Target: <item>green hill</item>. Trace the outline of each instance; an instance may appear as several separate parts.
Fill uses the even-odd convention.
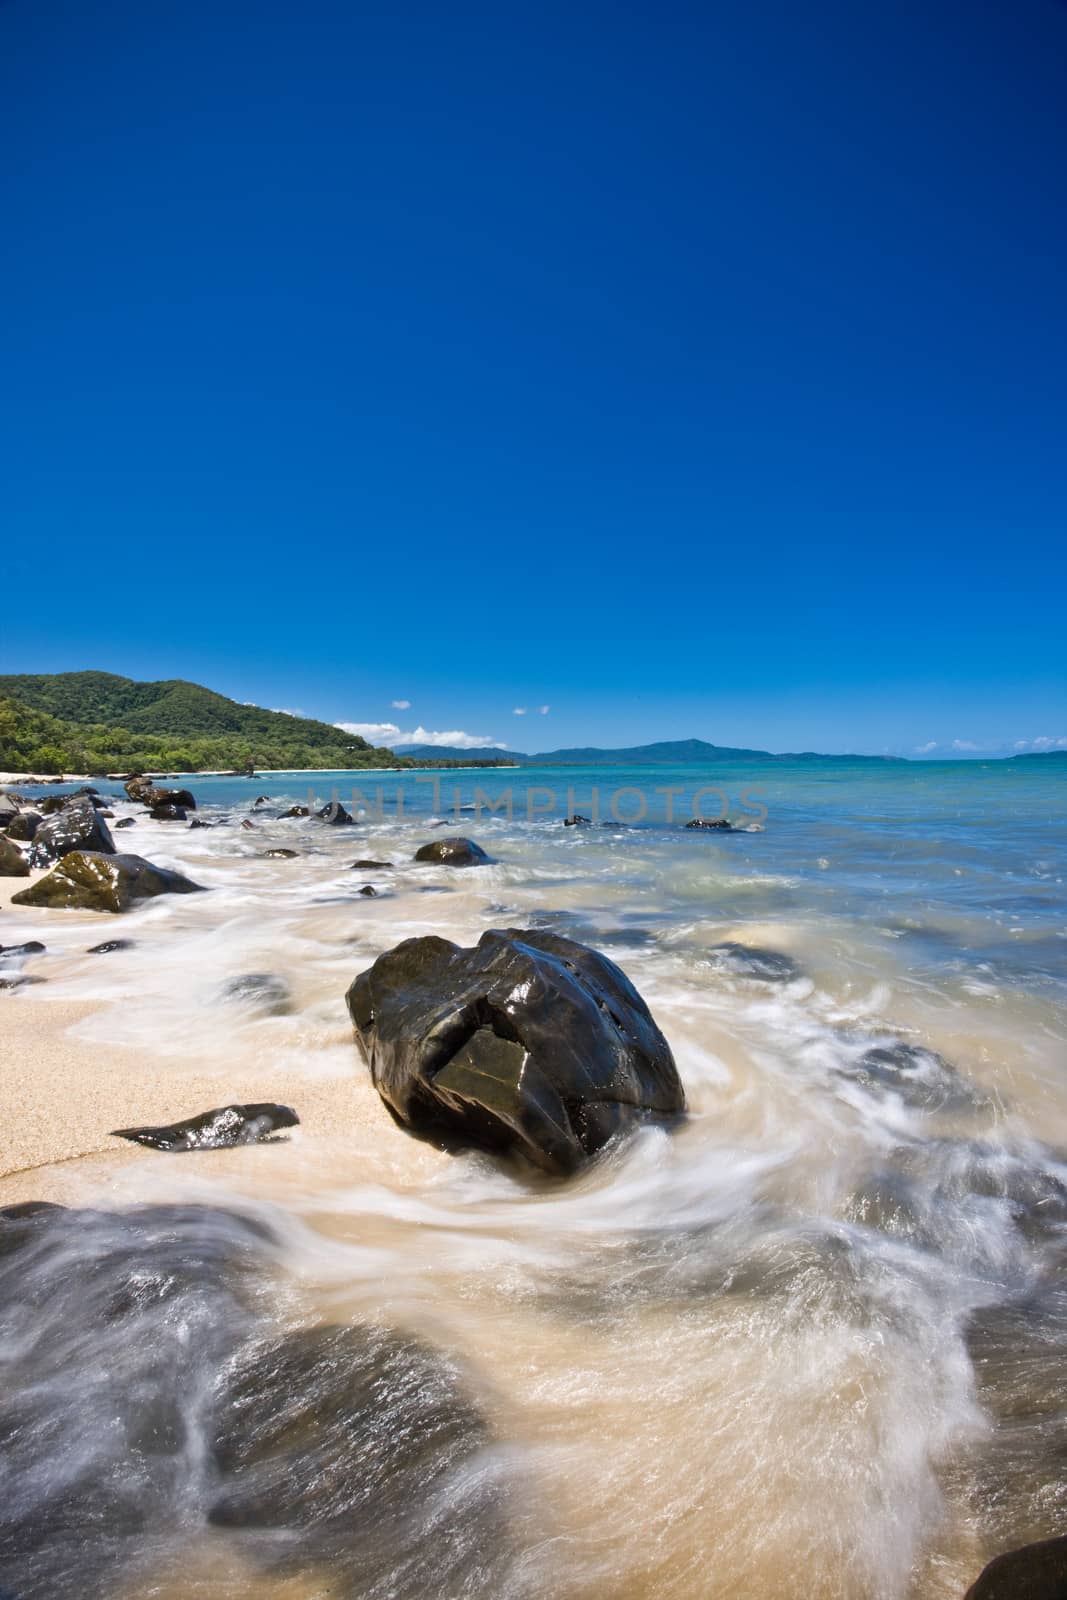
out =
[[[353,768],[407,765],[390,752],[324,722],[240,704],[199,685],[181,680],[139,682],[111,674],[91,671],[50,675],[0,675],[0,768],[15,771],[81,771],[94,773],[135,768],[171,771],[241,768],[250,762],[258,768]]]

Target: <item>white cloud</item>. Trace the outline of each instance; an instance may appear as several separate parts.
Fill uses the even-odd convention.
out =
[[[396,699],[391,702],[392,709],[405,710],[410,709],[411,702],[406,699]]]
[[[915,747],[915,752],[921,754],[926,754],[938,747],[938,741],[932,740],[922,745]]]
[[[1030,741],[1028,740],[1016,740],[1013,747],[1017,750],[1024,750],[1029,747]]]
[[[978,745],[970,741],[958,739],[952,740],[952,748],[957,751],[973,752],[979,749]]]
[[[371,723],[339,722],[334,725],[343,731],[360,736],[373,744],[391,747],[401,744],[421,744],[437,746],[448,746],[466,749],[501,748],[500,742],[487,735],[475,735],[462,730],[429,730],[420,726],[410,731],[404,731],[396,723]]]
[[[547,705],[542,705],[537,708],[539,715],[547,715],[550,710],[550,706],[546,704]]]
[[[513,711],[513,715],[518,716],[523,716],[527,714],[527,708],[523,707],[515,707]]]
[[[287,708],[270,708],[277,713],[297,717],[303,717],[307,714],[303,710]],[[255,704],[250,701],[245,704]]]
[[[1032,747],[1036,750],[1046,750],[1056,748],[1067,748],[1067,737],[1040,736],[1031,741]]]

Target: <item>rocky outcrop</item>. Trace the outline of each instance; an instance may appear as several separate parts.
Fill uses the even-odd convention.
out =
[[[0,836],[0,877],[22,877],[29,876],[30,867],[26,858],[16,845],[4,836]]]
[[[136,1127],[114,1130],[111,1135],[167,1152],[182,1152],[227,1148],[266,1140],[279,1131],[299,1124],[299,1117],[291,1108],[271,1103],[231,1104],[169,1125]]]
[[[72,852],[114,853],[115,845],[106,821],[100,818],[88,796],[73,799],[64,809],[45,819],[36,830],[31,849],[30,859],[33,866],[46,866]]]
[[[5,830],[7,837],[18,842],[32,842],[42,821],[41,814],[28,808],[16,812],[10,819]]]
[[[485,932],[475,949],[464,949],[435,936],[407,940],[383,956],[351,985],[346,999],[360,1046],[380,1095],[401,1126],[448,1144],[520,1152],[550,1173],[571,1173],[619,1130],[646,1116],[674,1117],[684,1111],[684,1093],[669,1047],[638,992],[616,965],[591,949],[552,933],[505,930]]]
[[[185,811],[197,810],[197,803],[192,793],[186,789],[161,789],[153,786],[143,797],[144,803],[152,810],[165,806],[177,807]]]
[[[128,798],[133,801],[142,801],[154,788],[153,780],[140,774],[135,774],[130,777],[124,785],[125,792]]]
[[[202,887],[177,872],[158,867],[135,855],[74,851],[63,857],[50,873],[11,898],[13,903],[42,907],[79,909],[115,913],[125,912],[137,901],[168,893],[199,892]]]
[[[331,802],[317,813],[318,817],[329,825],[345,825],[353,823],[353,818],[340,801],[335,800]]]
[[[967,1592],[963,1600],[1064,1600],[1067,1595],[1067,1534],[1026,1545],[998,1556],[985,1567],[976,1581]]]
[[[414,858],[416,862],[439,864],[459,868],[478,866],[489,863],[490,859],[484,850],[472,840],[457,836],[450,836],[426,844],[419,848]]]

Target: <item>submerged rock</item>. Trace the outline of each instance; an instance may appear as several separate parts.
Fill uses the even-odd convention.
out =
[[[493,1596],[511,1592],[504,1575],[509,1558],[502,1487],[484,1455],[491,1437],[456,1368],[440,1352],[383,1327],[365,1326],[313,1328],[250,1342],[220,1375],[214,1405],[217,1424],[212,1453],[222,1482],[207,1516],[213,1527],[244,1530],[245,1546],[261,1564],[291,1570],[311,1560],[338,1574],[328,1589],[343,1596]],[[333,1587],[343,1573],[344,1588]]]
[[[281,1129],[299,1125],[299,1118],[291,1108],[271,1103],[231,1104],[166,1126],[147,1126],[113,1130],[111,1135],[163,1151],[178,1152],[227,1148],[264,1141]]]
[[[283,818],[291,818],[308,817],[310,814],[308,806],[294,805],[282,813]]]
[[[45,953],[46,947],[41,941],[33,940],[18,945],[6,946],[0,945],[0,960],[20,959],[32,954]]]
[[[564,826],[568,827],[584,825],[591,825],[590,819],[585,816],[577,813],[564,819]]]
[[[988,1564],[966,1594],[963,1600],[1064,1600],[1067,1595],[1067,1534],[1027,1545],[1002,1554]]]
[[[24,877],[30,875],[30,865],[26,858],[16,845],[5,836],[0,836],[0,877]]]
[[[704,818],[693,818],[684,825],[688,830],[721,831],[735,831],[732,823],[725,818],[708,819]]]
[[[796,962],[790,957],[782,953],[748,946],[734,942],[726,942],[710,948],[708,954],[714,969],[738,976],[766,982],[785,982],[797,977],[800,970]]]
[[[86,953],[110,953],[129,949],[134,947],[134,941],[122,938],[104,941],[90,948]]]
[[[71,908],[114,913],[124,912],[137,901],[167,893],[187,893],[200,891],[202,887],[177,872],[158,867],[135,855],[119,854],[108,855],[86,851],[67,854],[49,874],[12,897],[13,903],[36,906]]]
[[[371,860],[356,860],[352,865],[351,870],[367,870],[365,871],[391,869],[393,864],[390,862]]]
[[[100,818],[89,797],[78,797],[65,809],[45,819],[36,831],[31,850],[31,863],[35,866],[47,865],[73,852],[90,852],[111,853],[115,851],[115,845],[106,822]]]
[[[936,1052],[898,1040],[894,1044],[869,1048],[844,1075],[874,1092],[894,1093],[907,1105],[925,1111],[941,1110],[950,1107],[963,1108],[977,1104],[977,1096],[946,1061]]]
[[[236,976],[226,981],[222,988],[221,995],[224,1001],[237,1002],[268,1015],[285,1015],[291,1010],[292,995],[290,987],[285,979],[275,974],[248,973]]]
[[[370,885],[364,885],[358,891],[359,895],[365,897],[377,897],[378,892],[374,886]]]
[[[292,849],[281,847],[275,847],[264,852],[264,857],[272,859],[294,859],[298,857],[300,852]]]
[[[242,820],[240,825],[242,830],[247,831],[253,831],[257,825],[247,818]]]
[[[472,840],[457,836],[450,836],[420,846],[413,859],[417,862],[440,864],[458,868],[478,866],[489,863],[490,859],[484,850]]]
[[[353,824],[354,819],[340,801],[335,800],[331,802],[317,813],[318,817],[330,826]]]
[[[547,1171],[569,1174],[620,1130],[646,1115],[676,1116],[685,1109],[684,1093],[669,1046],[637,991],[617,966],[595,951],[553,933],[510,930],[485,932],[475,949],[464,949],[436,936],[407,939],[351,984],[346,1001],[376,1088],[399,1123],[414,1132],[457,1145],[519,1151]]]
[[[159,821],[178,821],[183,822],[187,820],[187,812],[183,807],[169,803],[159,803],[152,807],[150,814],[153,819]]]
[[[115,825],[115,829],[126,829],[136,825],[137,818],[127,816],[116,821]]]

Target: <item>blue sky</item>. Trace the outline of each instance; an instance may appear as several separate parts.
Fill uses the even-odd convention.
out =
[[[189,676],[239,698],[353,723],[481,737],[527,749],[690,736],[757,747],[950,753],[1066,738],[1065,563],[1067,7],[1055,1],[645,5],[398,4],[12,0],[0,4],[0,201],[4,222],[0,473],[7,579],[1,670],[108,669],[139,677]]]

